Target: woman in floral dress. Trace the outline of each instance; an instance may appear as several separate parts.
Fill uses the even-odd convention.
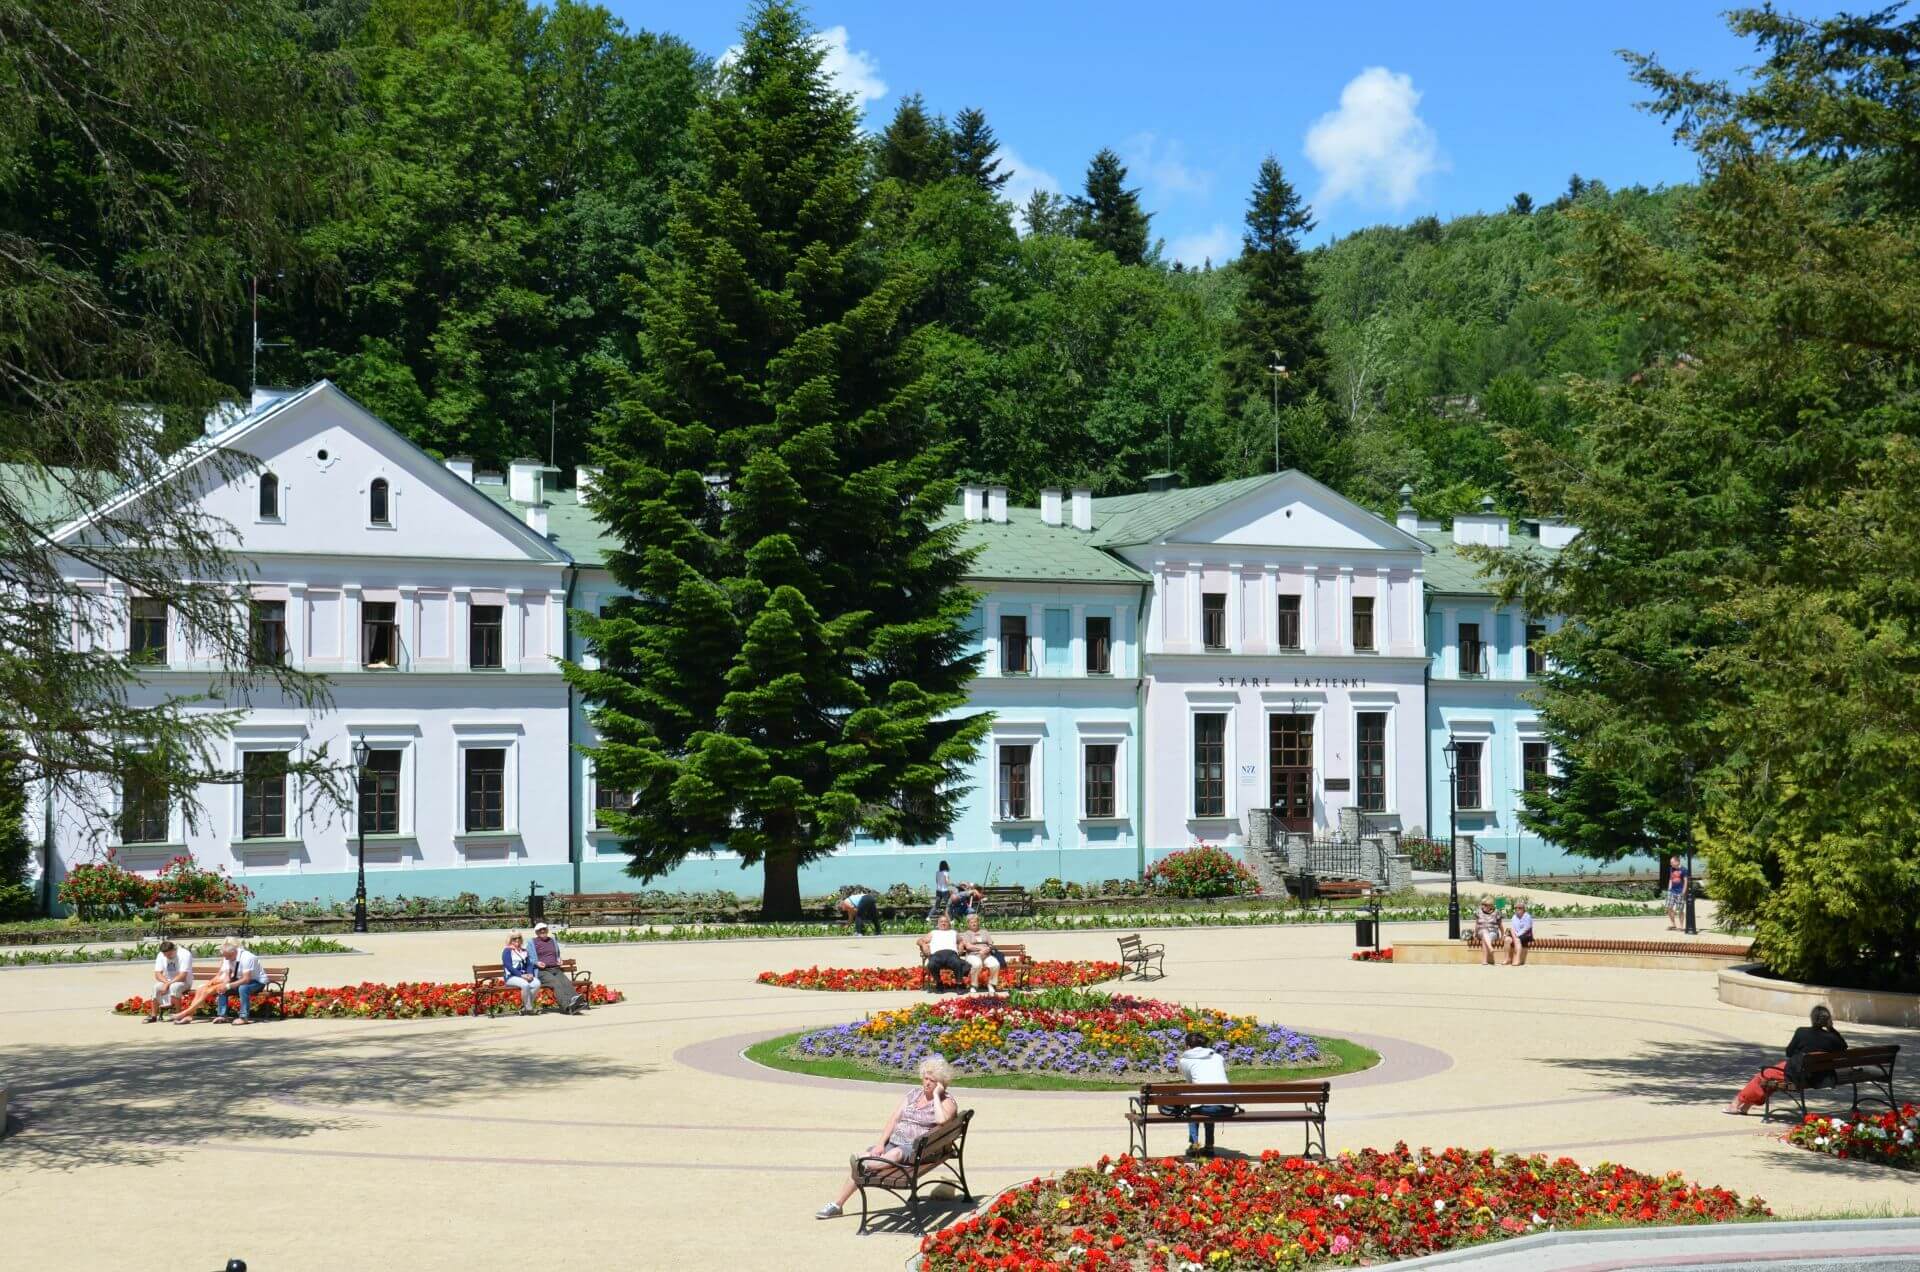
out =
[[[865,1157],[880,1157],[895,1161],[904,1160],[917,1141],[931,1130],[958,1115],[957,1105],[947,1089],[954,1075],[947,1061],[939,1055],[929,1055],[917,1066],[921,1084],[911,1090],[888,1121],[877,1143],[853,1158],[853,1170],[835,1201],[821,1208],[815,1216],[821,1220],[842,1216],[844,1205],[858,1187],[859,1162]]]

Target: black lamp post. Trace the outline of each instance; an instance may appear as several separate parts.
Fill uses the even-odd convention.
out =
[[[1692,839],[1691,831],[1694,808],[1691,756],[1682,760],[1686,787],[1688,815],[1685,875],[1684,918],[1684,932],[1690,935],[1699,934],[1696,923]]]
[[[1460,939],[1461,927],[1457,873],[1457,772],[1457,747],[1454,739],[1450,732],[1448,741],[1442,749],[1449,775],[1449,838],[1447,844],[1449,868],[1448,940],[1453,941]]]
[[[368,794],[366,781],[370,750],[364,738],[356,738],[352,747],[356,770],[356,787],[359,797],[355,804],[358,823],[357,883],[355,897],[353,928],[354,933],[366,933],[368,929],[367,898],[365,874],[365,810],[362,804]]]

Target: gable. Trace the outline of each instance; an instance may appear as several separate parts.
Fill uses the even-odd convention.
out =
[[[1418,539],[1301,473],[1290,471],[1264,481],[1167,532],[1165,540],[1189,544],[1212,544],[1341,551],[1359,550],[1421,552],[1427,549]]]
[[[203,511],[231,526],[228,549],[246,554],[401,557],[526,561],[565,561],[565,554],[325,380],[247,417],[208,439],[213,444],[262,461],[259,471],[223,472],[213,463],[190,464],[170,480],[192,483]],[[262,517],[261,483],[269,472],[278,482],[278,517]],[[383,525],[370,516],[374,482],[386,482],[388,519]]]

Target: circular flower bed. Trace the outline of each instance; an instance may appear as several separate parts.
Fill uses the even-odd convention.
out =
[[[801,1059],[849,1059],[885,1071],[911,1072],[922,1057],[938,1052],[962,1074],[1034,1073],[1133,1080],[1177,1076],[1176,1061],[1189,1031],[1204,1032],[1232,1068],[1312,1067],[1339,1062],[1311,1038],[1287,1028],[1213,1010],[1127,996],[1058,989],[1041,994],[1018,994],[1008,999],[951,999],[873,1015],[864,1021],[803,1033],[792,1043],[791,1054]]]
[[[1908,1170],[1920,1170],[1920,1109],[1909,1102],[1896,1111],[1863,1116],[1855,1120],[1809,1114],[1785,1136],[1788,1142],[1811,1151],[1843,1159],[1869,1161]]]
[[[1491,1150],[1409,1150],[1403,1143],[1388,1152],[1366,1149],[1321,1162],[1267,1152],[1259,1159],[1114,1159],[1014,1188],[981,1214],[923,1238],[924,1272],[960,1269],[1200,1269],[1215,1270],[1292,1268],[1329,1261],[1353,1264],[1412,1258],[1506,1235],[1590,1225],[1705,1223],[1771,1213],[1760,1199],[1607,1164],[1588,1170],[1566,1158],[1498,1156]]]
[[[390,985],[368,982],[356,986],[296,989],[286,995],[283,1009],[278,993],[257,1001],[255,1014],[283,1014],[288,1018],[359,1018],[396,1019],[471,1015],[477,986],[473,983],[404,982]],[[519,991],[494,985],[484,991],[480,1014],[501,1015],[519,1011],[521,1001]],[[125,1015],[149,1015],[154,1008],[151,997],[135,996],[117,1004],[112,1011]],[[590,1004],[620,1003],[625,995],[596,982],[586,995]],[[537,1004],[548,1007],[557,1006],[552,990],[541,989]],[[214,1015],[211,1001],[197,1013],[203,1018]]]
[[[917,967],[881,968],[831,968],[810,967],[787,972],[764,971],[757,978],[758,983],[788,988],[844,992],[873,992],[893,990],[917,990],[924,987],[923,972]],[[1124,969],[1119,962],[1087,960],[1032,962],[1025,977],[1025,987],[1035,989],[1085,986],[1120,977]]]

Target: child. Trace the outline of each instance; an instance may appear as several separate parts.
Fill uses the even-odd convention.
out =
[[[1226,1084],[1229,1080],[1223,1057],[1210,1047],[1208,1038],[1201,1031],[1188,1032],[1185,1040],[1187,1048],[1178,1059],[1178,1068],[1185,1082],[1195,1084]],[[1205,1148],[1199,1143],[1203,1123],[1189,1121],[1189,1157],[1213,1155],[1215,1122],[1205,1122]],[[1237,1106],[1209,1104],[1193,1106],[1188,1111],[1215,1118],[1232,1116]]]

